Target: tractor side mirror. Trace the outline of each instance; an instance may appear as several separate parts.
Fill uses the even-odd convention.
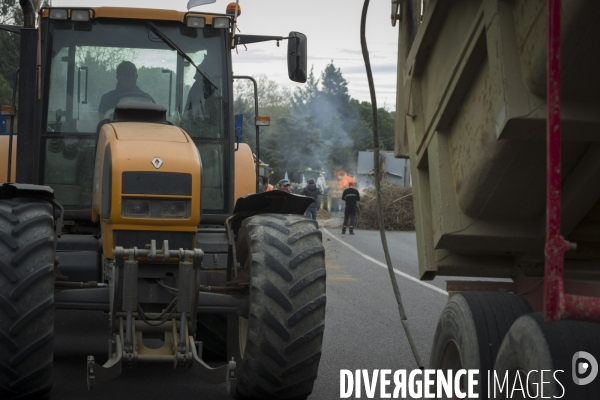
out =
[[[306,35],[293,31],[289,33],[288,44],[288,55],[287,59],[288,67],[288,72],[289,78],[293,81],[301,83],[305,83],[307,79],[307,40]]]

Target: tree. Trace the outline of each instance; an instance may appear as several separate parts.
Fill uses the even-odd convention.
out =
[[[259,115],[271,117],[271,126],[260,128],[260,154],[261,160],[272,167],[277,165],[278,175],[282,167],[272,160],[272,156],[277,157],[276,151],[279,141],[280,132],[287,132],[288,127],[280,125],[290,114],[290,101],[291,93],[289,89],[280,87],[275,81],[271,80],[265,75],[260,75],[256,77],[258,89]],[[242,142],[248,144],[253,152],[256,153],[256,129],[254,123],[255,114],[254,85],[250,80],[236,80],[234,86],[234,114],[243,114]],[[268,151],[273,148],[273,152]]]
[[[347,87],[348,83],[342,74],[340,68],[336,68],[332,59],[331,63],[326,66],[321,75],[321,82],[322,88],[321,92],[328,101],[341,105],[345,105],[350,99]]]
[[[12,89],[12,85],[7,82],[4,78],[5,77],[0,76],[0,105],[10,105],[12,100],[12,95],[13,91]]]
[[[20,35],[4,31],[0,31],[0,79],[0,104],[10,104],[12,97],[12,88],[16,72],[19,62],[19,55]],[[23,17],[17,0],[0,0],[0,24],[7,25],[22,25]]]
[[[314,71],[314,66],[312,66],[309,76],[307,80],[305,88],[297,88],[291,100],[291,104],[294,111],[300,113],[304,115],[312,111],[310,106],[313,106],[316,99],[319,94],[319,87],[318,89],[319,81],[315,78]]]

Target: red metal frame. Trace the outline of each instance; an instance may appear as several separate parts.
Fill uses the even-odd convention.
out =
[[[565,310],[564,285],[563,281],[564,259],[564,253],[568,248],[568,244],[560,234],[560,224],[561,212],[560,208],[561,180],[561,141],[560,108],[561,85],[560,52],[560,0],[547,0],[547,169],[546,180],[547,192],[545,263],[543,310],[544,318],[550,321],[561,320]]]
[[[561,0],[547,0],[547,159],[547,193],[545,263],[543,303],[543,316],[546,321],[557,321],[561,319],[572,319],[594,321],[600,321],[600,298],[564,294],[564,252],[576,246],[567,241],[560,235],[561,209],[561,111],[560,103],[561,91],[560,40],[561,27],[560,22],[560,12]]]

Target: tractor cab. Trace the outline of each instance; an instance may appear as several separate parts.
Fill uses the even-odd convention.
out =
[[[164,11],[153,20],[141,19],[144,13],[112,8],[89,9],[44,9],[41,28],[44,32],[43,57],[41,72],[42,86],[46,89],[41,95],[41,113],[37,116],[41,155],[39,182],[53,188],[57,200],[68,210],[89,211],[92,207],[94,159],[101,127],[114,120],[115,107],[120,103],[151,103],[166,108],[165,123],[183,129],[198,149],[203,162],[202,181],[203,198],[202,207],[204,215],[228,214],[232,207],[230,170],[232,165],[231,127],[227,122],[232,114],[231,63],[226,34],[230,17]],[[158,154],[148,155],[147,166],[152,167],[151,162]]]

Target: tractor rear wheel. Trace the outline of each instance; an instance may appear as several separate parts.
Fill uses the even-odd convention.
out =
[[[0,200],[0,398],[7,399],[43,398],[49,395],[53,379],[54,291],[54,223],[52,207],[49,203],[34,199],[17,198],[10,200]]]
[[[238,381],[237,396],[247,399],[305,399],[311,394],[317,374],[320,359],[324,327],[326,298],[324,249],[322,243],[322,235],[316,222],[297,215],[264,214],[245,219],[238,234],[237,253],[245,274],[251,279],[249,319],[239,317],[239,323],[232,326],[239,330],[238,340],[229,344],[239,346],[240,359],[237,370]]]

